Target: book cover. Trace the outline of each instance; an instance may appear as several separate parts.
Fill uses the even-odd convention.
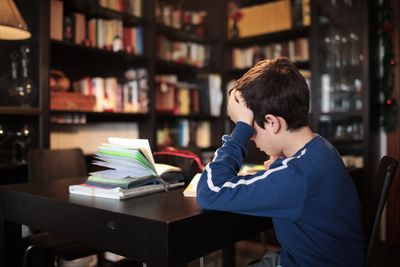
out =
[[[170,189],[178,187],[183,186],[183,182],[178,183],[169,184],[165,187],[161,184],[156,184],[146,185],[129,189],[123,189],[119,187],[113,188],[104,188],[96,186],[93,186],[86,184],[73,185],[69,186],[69,193],[72,194],[90,196],[106,198],[117,199],[121,200],[133,197],[145,195],[157,192],[164,191],[165,188]]]

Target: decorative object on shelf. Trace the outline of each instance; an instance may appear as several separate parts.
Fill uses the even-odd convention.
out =
[[[18,106],[25,107],[31,107],[34,103],[37,92],[36,86],[32,80],[29,75],[29,70],[30,48],[27,46],[21,46],[21,67],[22,69],[21,74],[18,78],[18,73],[17,68],[18,64],[17,62],[18,58],[18,54],[14,53],[11,54],[11,58],[12,72],[11,79],[9,87],[9,96],[12,103]]]
[[[234,39],[239,38],[240,32],[239,34],[239,29],[237,24],[240,19],[242,18],[243,14],[240,9],[237,3],[233,2],[229,2],[228,5],[228,17],[231,22],[232,22],[229,31],[229,38]]]
[[[70,81],[62,71],[58,70],[50,70],[50,89],[53,91],[62,91],[64,92],[69,90],[71,83]]]
[[[398,119],[398,105],[397,100],[393,97],[394,75],[394,68],[397,64],[395,57],[393,41],[393,17],[394,15],[391,0],[382,0],[377,4],[379,8],[378,21],[380,27],[378,31],[379,39],[382,40],[383,51],[382,70],[382,74],[379,78],[379,90],[382,97],[380,115],[380,122],[386,132],[394,131],[397,127]]]
[[[36,134],[35,129],[34,131],[33,125],[29,124],[23,124],[21,128],[16,130],[14,137],[14,143],[13,160],[18,164],[26,164],[27,162],[27,150],[28,146],[34,138]]]
[[[27,24],[21,15],[13,0],[0,0],[0,40],[22,40],[30,38],[32,34],[28,30]]]
[[[7,140],[9,136],[9,134],[7,126],[4,124],[0,123],[0,146],[2,146]]]

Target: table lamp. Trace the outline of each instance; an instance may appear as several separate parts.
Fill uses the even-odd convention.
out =
[[[28,30],[27,24],[24,19],[21,15],[18,9],[13,0],[0,0],[0,40],[22,40],[30,38],[32,34]]]

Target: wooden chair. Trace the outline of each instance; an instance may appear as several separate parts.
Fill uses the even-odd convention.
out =
[[[366,233],[369,234],[369,239],[367,253],[367,266],[371,266],[371,257],[376,247],[377,243],[377,234],[380,223],[382,213],[387,200],[388,195],[393,179],[395,173],[398,166],[398,161],[388,156],[385,156],[380,160],[377,172],[370,182],[370,186],[366,198],[366,206],[364,209],[365,214],[365,218]],[[389,266],[387,265],[381,265],[384,266]]]
[[[74,149],[33,149],[28,152],[28,165],[29,181],[32,183],[45,183],[51,180],[87,176],[87,170],[85,158],[82,150],[78,148]],[[72,241],[62,237],[45,232],[33,233],[29,238],[29,245],[25,252],[23,260],[23,266],[29,266],[28,262],[31,250],[37,248],[46,251],[49,255],[46,260],[46,265],[54,266],[55,257],[61,257],[68,260],[75,259],[82,257],[99,253],[99,251],[80,243]]]
[[[33,183],[44,183],[51,180],[87,176],[87,170],[85,158],[82,150],[78,148],[74,148],[72,149],[33,149],[28,152],[28,165],[29,181]]]

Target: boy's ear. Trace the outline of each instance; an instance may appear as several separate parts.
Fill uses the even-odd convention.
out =
[[[265,124],[272,129],[272,132],[275,133],[279,132],[279,131],[281,127],[281,122],[278,117],[275,116],[270,114],[266,114],[268,115],[265,115]]]

